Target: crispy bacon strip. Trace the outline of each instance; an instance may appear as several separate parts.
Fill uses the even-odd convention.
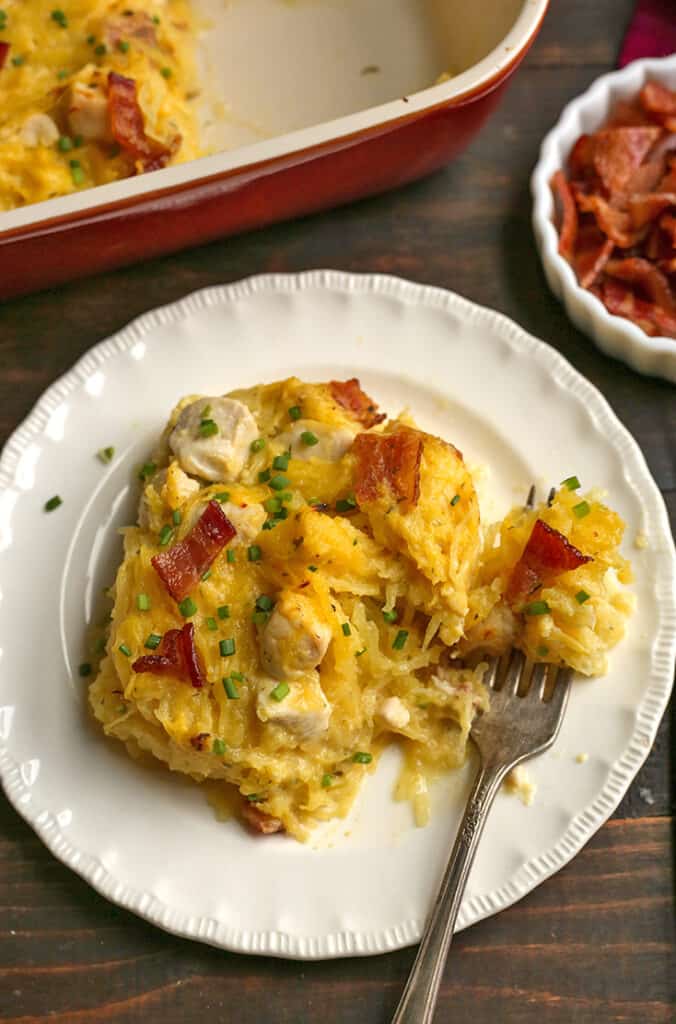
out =
[[[413,505],[418,502],[420,481],[420,465],[423,447],[422,437],[418,431],[405,428],[389,435],[357,434],[352,448],[357,460],[355,475],[355,496],[360,504],[374,500],[388,490],[398,501],[406,501]]]
[[[611,257],[615,247],[613,241],[608,238],[593,224],[581,228],[578,235],[578,243],[574,257],[573,264],[578,278],[583,287],[590,288],[595,282]]]
[[[219,553],[236,534],[236,530],[223,511],[219,503],[212,499],[207,506],[200,518],[183,540],[152,558],[152,564],[167,590],[177,602],[183,600],[198,583],[202,575],[211,565]]]
[[[670,90],[660,83],[652,81],[646,83],[643,87],[640,93],[640,101],[643,108],[646,112],[660,116],[676,116],[676,92]]]
[[[513,605],[521,602],[541,587],[552,583],[559,575],[592,561],[591,557],[584,555],[568,541],[565,536],[538,518],[523,552],[511,573],[506,592],[507,601]]]
[[[604,281],[602,294],[603,300],[610,313],[627,318],[637,325],[647,334],[651,336],[661,335],[667,337],[676,338],[676,316],[653,303],[644,300],[638,297],[629,285],[609,277]]]
[[[647,293],[650,300],[670,314],[676,312],[676,304],[667,279],[655,265],[648,260],[638,257],[632,257],[626,259],[609,261],[606,267],[606,272],[610,276],[640,287]]]
[[[170,630],[165,633],[156,654],[143,656],[135,660],[132,666],[133,671],[138,673],[147,672],[158,675],[167,675],[190,682],[194,688],[202,688],[206,680],[204,669],[198,652],[195,645],[194,632],[194,624],[190,622],[185,624],[181,629]]]
[[[647,226],[633,230],[631,217],[629,213],[612,205],[601,196],[596,194],[584,195],[578,192],[576,196],[579,211],[593,213],[600,230],[620,248],[629,248],[641,242],[647,233]]]
[[[4,67],[8,55],[10,50],[10,44],[4,41],[0,41],[0,71]]]
[[[143,113],[138,101],[136,81],[111,71],[108,76],[108,107],[112,134],[119,145],[135,159],[141,162],[145,171],[154,170],[166,165],[176,149],[151,138],[146,135]]]
[[[280,819],[272,816],[261,810],[252,803],[245,799],[242,804],[241,811],[242,816],[249,826],[255,831],[264,835],[269,835],[283,831],[283,825]]]
[[[356,377],[346,381],[330,381],[329,386],[332,397],[340,406],[354,414],[355,418],[367,429],[381,422],[386,418],[385,414],[378,413],[378,405],[366,393],[361,390],[360,383]]]
[[[676,193],[663,193],[653,192],[646,194],[633,196],[629,201],[629,210],[633,226],[638,229],[657,219],[662,212],[676,205]]]
[[[562,217],[559,238],[559,253],[570,261],[572,257],[577,238],[578,228],[578,217],[576,204],[572,193],[563,171],[559,170],[554,175],[551,182],[552,190],[559,199],[562,213]]]
[[[653,146],[661,136],[663,130],[658,126],[639,126],[635,127],[620,127],[601,130],[594,137],[594,166],[603,184],[610,195],[622,191]]]

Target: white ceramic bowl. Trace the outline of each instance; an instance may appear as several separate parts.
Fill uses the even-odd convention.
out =
[[[596,80],[588,90],[565,107],[558,122],[543,141],[539,161],[532,175],[531,186],[534,200],[533,228],[547,279],[552,290],[563,303],[572,321],[606,353],[625,362],[640,373],[660,376],[676,384],[676,340],[662,337],[651,337],[627,319],[610,314],[601,301],[589,291],[581,287],[571,266],[558,252],[558,233],[554,223],[554,202],[550,186],[551,176],[564,166],[575,142],[581,134],[594,132],[603,124],[617,100],[636,95],[647,80],[657,80],[672,89],[676,89],[676,54],[668,57],[635,61],[620,71],[609,73]]]

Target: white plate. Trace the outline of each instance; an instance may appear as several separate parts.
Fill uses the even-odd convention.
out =
[[[446,292],[390,278],[319,272],[302,275],[262,277],[205,291],[145,316],[93,350],[49,390],[7,444],[0,465],[0,584],[2,591],[0,706],[0,752],[3,783],[11,801],[55,854],[108,898],[173,932],[237,951],[315,959],[387,951],[416,941],[458,822],[474,765],[470,763],[436,790],[434,819],[427,829],[415,829],[409,807],[390,800],[397,756],[386,757],[368,782],[350,820],[326,828],[311,846],[280,837],[254,838],[233,822],[217,823],[198,786],[171,773],[140,768],[90,722],[77,665],[83,658],[83,633],[120,553],[114,528],[132,518],[136,489],[133,471],[148,453],[175,399],[185,392],[224,390],[295,374],[311,379],[353,375],[392,413],[409,404],[422,425],[454,441],[471,461],[492,466],[483,512],[495,516],[523,496],[532,480],[543,489],[575,472],[586,486],[601,485],[628,524],[628,551],[638,529],[647,532],[649,548],[633,552],[639,610],[606,679],[577,682],[557,746],[531,766],[539,795],[530,809],[501,793],[491,815],[459,917],[459,928],[508,906],[568,861],[611,813],[648,753],[669,694],[676,636],[675,557],[664,505],[639,450],[599,394],[556,353],[502,317]],[[108,468],[96,461],[96,449],[113,444],[118,455]],[[64,505],[47,516],[42,503],[57,492]]]

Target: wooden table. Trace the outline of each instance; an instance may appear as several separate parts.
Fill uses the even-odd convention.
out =
[[[557,348],[604,393],[641,446],[668,503],[673,524],[676,513],[676,392],[668,384],[643,378],[601,355],[570,323],[546,286],[531,236],[528,180],[542,138],[566,102],[614,64],[633,0],[554,0],[542,32],[498,112],[464,157],[430,179],[384,197],[10,303],[0,310],[0,440],[4,441],[47,386],[89,347],[143,311],[205,286],[264,271],[292,271],[320,267],[389,272],[446,287],[502,311]],[[0,796],[0,1022],[22,1024],[48,1020],[56,1024],[188,1024],[193,1021],[370,1024],[389,1021],[413,958],[412,948],[379,958],[304,964],[231,955],[170,936],[104,901],[47,852],[19,817]],[[567,867],[516,906],[458,936],[445,974],[437,1020],[478,1024],[649,1024],[676,1020],[676,969],[672,871],[674,791],[669,778],[669,721],[664,721],[649,759],[610,822]]]

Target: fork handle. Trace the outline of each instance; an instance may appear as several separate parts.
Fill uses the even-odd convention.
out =
[[[398,1007],[391,1024],[431,1024],[436,1003],[438,991],[468,875],[471,868],[487,816],[495,796],[508,770],[508,766],[482,766],[474,785],[435,901],[428,919],[418,952]]]

